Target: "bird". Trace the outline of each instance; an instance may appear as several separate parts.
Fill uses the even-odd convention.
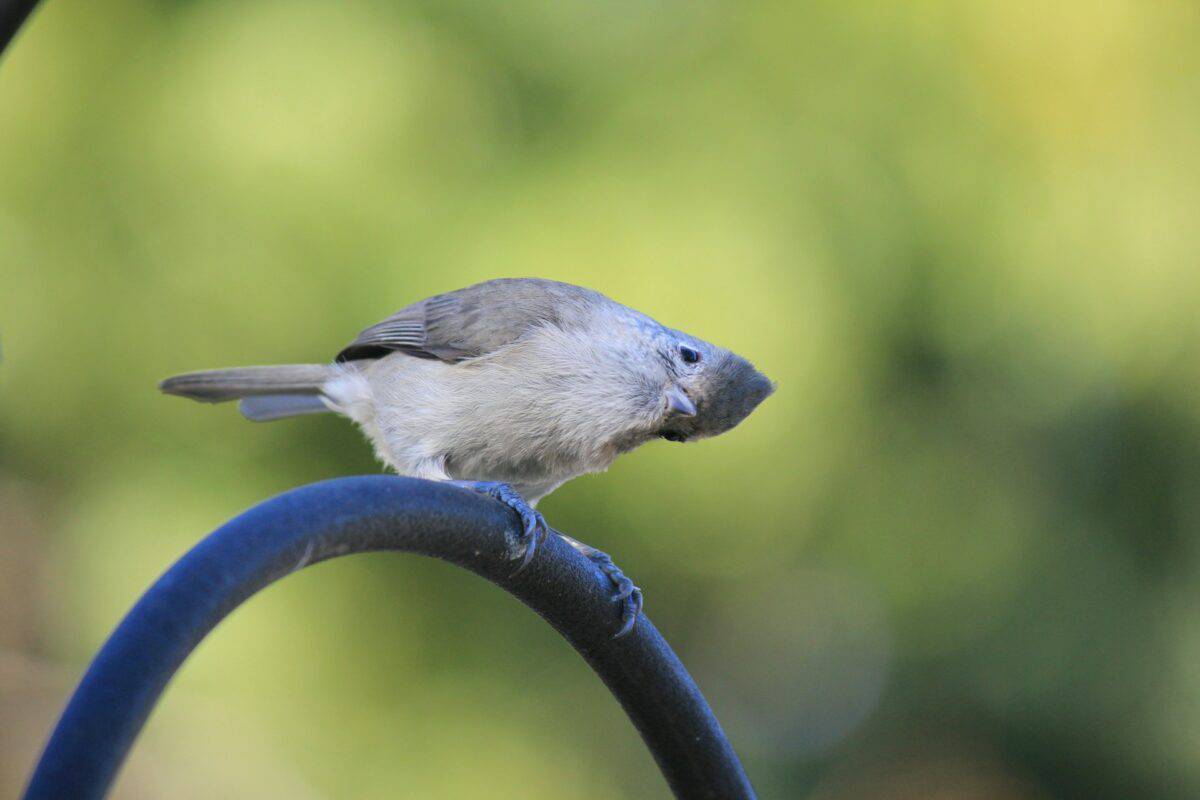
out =
[[[192,372],[161,381],[161,392],[210,403],[238,400],[241,413],[251,421],[270,421],[304,414],[334,412],[358,424],[382,463],[401,475],[447,482],[500,500],[519,516],[523,527],[512,556],[524,569],[551,530],[535,505],[570,478],[607,469],[617,457],[651,441],[690,442],[718,435],[740,424],[776,387],[743,356],[665,325],[594,290],[543,278],[498,278],[430,297],[405,307],[362,332],[329,363],[243,367]],[[631,629],[643,604],[641,593],[602,551],[554,531],[600,567],[618,589],[615,598],[623,602],[621,636]]]

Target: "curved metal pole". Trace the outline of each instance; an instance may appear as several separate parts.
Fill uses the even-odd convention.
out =
[[[0,55],[4,51],[31,12],[37,4],[39,0],[0,0]]]
[[[643,615],[629,636],[611,638],[619,623],[619,604],[611,600],[612,585],[589,561],[556,536],[549,536],[527,568],[514,577],[509,552],[517,534],[515,519],[504,505],[470,492],[429,481],[381,475],[337,479],[295,489],[256,506],[222,526],[190,550],[149,589],[111,635],[87,671],[54,730],[25,793],[26,800],[103,797],[166,684],[204,636],[244,600],[271,583],[313,563],[361,551],[398,550],[436,557],[470,570],[514,595],[548,621],[589,663],[628,713],[678,798],[736,800],[755,796],[742,767],[701,693],[664,639]]]

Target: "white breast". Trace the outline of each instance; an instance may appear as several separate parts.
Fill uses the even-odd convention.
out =
[[[619,453],[615,441],[628,438],[629,426],[648,424],[643,409],[634,407],[629,382],[640,380],[636,370],[638,341],[597,341],[596,337],[547,326],[487,356],[453,365],[396,353],[375,361],[347,364],[343,374],[323,387],[332,408],[357,422],[373,444],[380,459],[403,475],[510,482],[531,503],[576,475],[605,469]]]

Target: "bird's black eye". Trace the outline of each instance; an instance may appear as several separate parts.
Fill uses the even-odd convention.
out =
[[[701,352],[685,345],[680,347],[680,354],[684,362],[688,364],[695,364],[701,360]]]

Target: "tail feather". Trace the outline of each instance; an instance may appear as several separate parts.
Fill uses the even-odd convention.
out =
[[[197,401],[214,403],[263,395],[297,395],[306,396],[319,395],[323,384],[337,373],[337,367],[331,365],[309,364],[234,368],[191,373],[175,376],[162,381],[159,387],[164,393],[186,397]]]
[[[331,410],[318,395],[283,394],[279,395],[262,395],[246,397],[239,401],[239,410],[245,418],[257,422],[266,422],[300,415],[329,412]]]

